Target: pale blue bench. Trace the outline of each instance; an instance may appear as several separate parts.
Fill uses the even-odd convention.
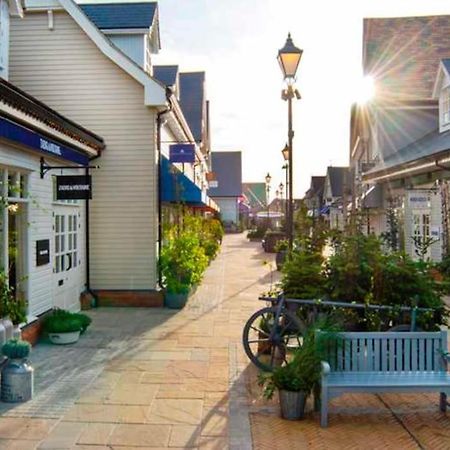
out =
[[[326,428],[328,421],[328,400],[347,392],[375,393],[396,392],[435,392],[440,393],[440,409],[445,412],[447,405],[447,395],[450,395],[450,375],[447,371],[447,331],[438,332],[347,332],[339,333],[333,342],[329,342],[328,355],[328,361],[322,361],[320,412],[321,416],[321,426]]]

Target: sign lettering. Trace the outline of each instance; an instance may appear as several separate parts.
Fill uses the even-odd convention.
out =
[[[56,176],[56,196],[57,200],[84,200],[92,198],[92,193],[91,176],[77,175],[73,176]]]
[[[195,163],[195,144],[175,144],[169,146],[170,158],[170,162],[175,163]]]

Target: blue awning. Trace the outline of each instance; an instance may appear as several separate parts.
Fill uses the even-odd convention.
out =
[[[320,209],[319,214],[323,215],[328,214],[329,214],[330,207],[327,205],[324,206]]]
[[[162,190],[161,199],[162,202],[182,202],[194,206],[204,207],[208,205],[208,197],[197,185],[172,164],[169,161],[166,157],[162,156],[161,167]]]

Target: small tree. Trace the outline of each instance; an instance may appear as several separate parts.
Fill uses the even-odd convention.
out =
[[[382,233],[381,237],[386,243],[390,251],[394,252],[398,251],[400,246],[399,237],[399,222],[396,210],[391,203],[390,204],[386,211],[386,220],[387,228],[386,232]]]

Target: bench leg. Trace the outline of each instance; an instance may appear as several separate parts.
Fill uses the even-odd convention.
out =
[[[320,409],[321,413],[320,420],[321,427],[327,427],[328,423],[328,394],[327,389],[322,386],[320,404]]]
[[[321,390],[320,385],[316,385],[313,390],[314,400],[314,412],[320,412]]]
[[[446,412],[447,406],[447,394],[445,393],[440,393],[440,409],[442,412]]]

